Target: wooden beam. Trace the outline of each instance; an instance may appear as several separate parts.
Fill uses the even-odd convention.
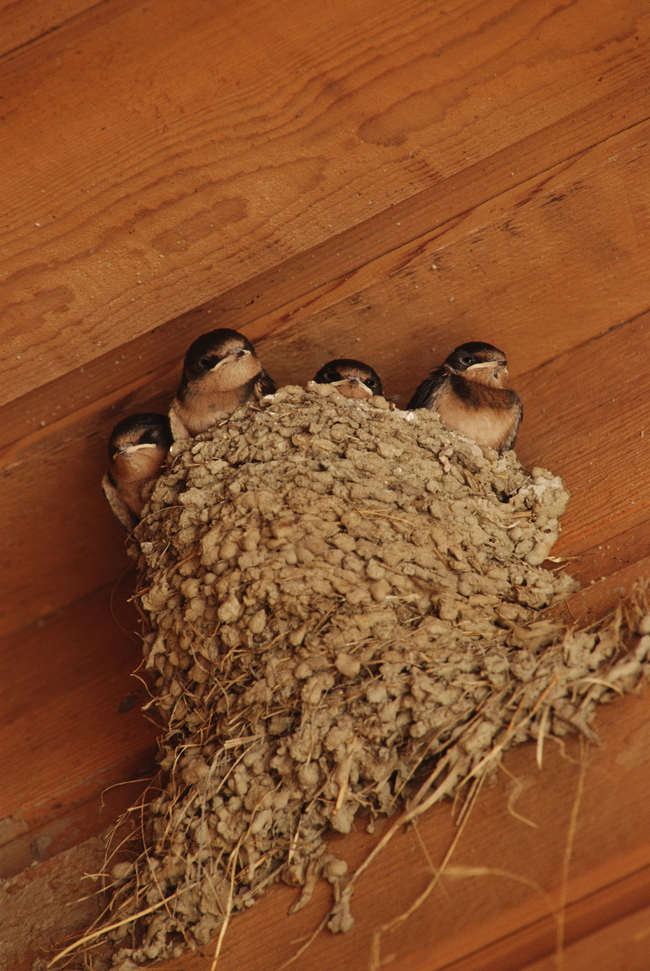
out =
[[[156,729],[139,710],[149,697],[142,681],[131,675],[142,659],[134,608],[126,602],[131,590],[126,581],[90,594],[66,610],[0,641],[0,654],[7,676],[0,687],[0,749],[5,755],[7,769],[0,794],[0,876],[6,877],[105,829],[139,794],[145,783],[136,781],[153,776]]]
[[[650,784],[645,770],[650,719],[650,697],[649,693],[617,700],[599,711],[595,725],[603,745],[583,750],[576,738],[568,738],[564,748],[548,743],[541,772],[536,765],[534,745],[524,745],[510,751],[493,781],[484,786],[450,862],[450,870],[427,900],[404,921],[380,934],[379,959],[395,971],[510,971],[554,953],[557,939],[557,909],[565,899],[565,938],[567,945],[593,934],[611,920],[617,921],[648,906],[650,899]],[[434,807],[411,829],[398,833],[359,882],[352,904],[357,923],[349,934],[333,936],[325,930],[291,966],[300,971],[367,970],[378,930],[406,911],[428,884],[457,833],[451,802]],[[276,884],[250,911],[232,918],[219,964],[222,971],[263,966],[278,971],[307,941],[331,905],[329,888],[320,883],[309,906],[293,916],[286,915],[297,891]],[[391,821],[380,822],[374,836],[364,832],[361,819],[354,833],[330,840],[331,851],[348,860],[352,870],[361,863]],[[161,971],[210,971],[215,944],[159,965]],[[569,829],[581,771],[585,771],[584,787],[577,812],[578,823],[570,852],[568,884],[562,885]],[[61,894],[73,899],[72,874],[63,855]],[[48,887],[56,877],[57,859],[42,863],[42,882]],[[32,946],[52,940],[57,928],[51,925],[39,934],[32,929]],[[13,893],[40,875],[29,871],[15,880]],[[10,971],[26,971],[30,966],[18,953]],[[66,922],[74,922],[75,908],[66,911]]]
[[[125,0],[81,11],[58,30],[0,60],[0,84],[5,125],[3,225],[0,237],[2,328],[8,355],[0,365],[2,403],[7,403],[92,362],[162,325],[348,231],[358,240],[357,229],[375,214],[385,213],[383,224],[402,223],[398,205],[418,213],[422,194],[439,185],[430,202],[445,196],[444,181],[459,176],[466,201],[452,191],[452,210],[463,212],[648,116],[645,46],[650,30],[644,0],[628,0],[614,9],[607,0],[558,5],[552,0],[435,4],[414,0],[362,0],[358,4],[304,5],[298,0],[213,3],[209,0],[160,0],[153,9]],[[392,247],[453,216],[445,206],[426,226],[418,220]],[[320,284],[353,268],[351,262],[315,278]]]
[[[582,525],[582,548],[560,547],[570,556],[612,540],[631,528],[641,557],[647,553],[645,525],[648,496],[645,474],[642,401],[649,388],[639,355],[634,356],[635,384],[630,384],[629,346],[644,344],[647,324],[644,316],[607,335],[609,328],[645,310],[650,259],[636,188],[639,179],[650,180],[650,157],[645,150],[650,125],[641,124],[550,170],[368,264],[334,288],[319,288],[306,298],[290,299],[278,310],[257,319],[247,330],[262,338],[260,354],[278,381],[305,383],[328,358],[339,356],[367,357],[384,378],[386,389],[403,407],[422,376],[461,340],[484,338],[508,351],[514,383],[523,394],[526,412],[518,447],[525,465],[545,464],[567,477],[570,489],[585,489],[594,501],[573,503],[569,515],[588,515],[596,528],[592,543]],[[7,631],[21,626],[111,581],[123,567],[122,536],[109,515],[98,485],[106,463],[105,445],[113,423],[136,410],[166,410],[179,374],[177,365],[152,372],[143,355],[140,375],[127,385],[118,360],[106,362],[107,371],[92,375],[85,405],[65,414],[73,406],[54,381],[50,405],[64,416],[7,447],[1,457],[7,482],[3,539],[11,566],[2,622]],[[614,521],[611,507],[624,447],[629,503],[621,504]],[[607,490],[598,487],[598,462],[607,464]],[[584,562],[586,582],[601,577]],[[585,448],[576,448],[573,432],[583,435]],[[585,197],[590,200],[589,218],[581,218]],[[588,414],[598,418],[594,442]],[[605,402],[615,395],[618,410],[610,411]],[[212,324],[209,314],[191,335]],[[160,340],[154,358],[168,354]],[[25,508],[30,510],[31,529],[25,530]],[[43,561],[36,579],[32,564]]]

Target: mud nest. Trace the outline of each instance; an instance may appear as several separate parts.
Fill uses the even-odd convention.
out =
[[[138,598],[146,616],[145,663],[152,688],[151,706],[165,726],[160,785],[146,811],[144,852],[112,868],[112,903],[109,959],[86,954],[89,966],[126,969],[206,943],[231,912],[248,906],[276,879],[298,887],[295,908],[305,902],[318,875],[332,881],[336,893],[329,929],[346,931],[352,925],[346,864],[327,851],[327,832],[348,832],[357,816],[362,826],[402,805],[429,805],[492,766],[508,747],[528,739],[589,729],[596,702],[612,693],[601,671],[609,663],[609,678],[631,687],[638,676],[643,654],[625,671],[614,658],[621,640],[620,621],[586,632],[564,632],[539,611],[576,589],[570,576],[541,568],[555,540],[569,495],[560,479],[542,468],[524,472],[512,451],[500,456],[446,430],[431,412],[396,412],[382,398],[354,402],[325,384],[304,389],[287,387],[201,436],[174,446],[172,468],[158,481],[136,534],[141,580]]]

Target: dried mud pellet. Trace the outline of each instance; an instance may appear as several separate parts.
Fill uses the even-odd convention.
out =
[[[181,592],[186,599],[190,600],[198,594],[201,586],[200,581],[195,577],[192,578],[181,583]]]
[[[200,597],[195,597],[187,606],[184,612],[185,620],[189,623],[194,623],[205,616],[206,608],[206,602],[204,598]]]
[[[371,558],[365,566],[366,573],[369,579],[374,580],[379,580],[384,578],[386,572],[384,567],[375,559]]]
[[[531,565],[539,565],[544,562],[558,538],[557,533],[553,531],[548,531],[542,537],[538,538],[532,550],[525,555],[524,560]]]
[[[349,803],[344,803],[339,810],[330,817],[330,823],[333,829],[341,833],[350,833],[356,811],[354,806]],[[352,921],[346,929],[350,929],[354,922]]]
[[[382,397],[377,395],[371,398],[368,403],[373,407],[380,410],[389,410],[391,407],[391,403]]]
[[[329,881],[337,880],[345,877],[349,869],[347,861],[332,857],[326,862],[324,873]]]
[[[343,675],[350,678],[356,677],[359,672],[361,666],[359,660],[349,655],[341,652],[336,657],[335,664],[338,671]]]
[[[257,548],[261,538],[260,531],[257,529],[253,529],[247,531],[241,539],[239,544],[244,551],[251,551]]]
[[[182,771],[183,780],[187,784],[196,784],[205,779],[209,772],[209,766],[201,759],[198,758],[191,761]]]
[[[133,863],[123,862],[114,865],[111,869],[111,876],[114,881],[123,881],[129,877],[134,869]]]
[[[381,578],[370,585],[370,592],[374,600],[381,603],[388,597],[391,592],[391,585],[387,579]]]
[[[305,680],[313,675],[313,670],[310,664],[306,661],[302,661],[294,667],[294,677],[299,680]]]
[[[387,690],[383,684],[372,684],[367,688],[365,693],[367,699],[371,704],[378,705],[385,703],[388,697]]]
[[[219,552],[219,558],[222,560],[228,560],[235,557],[239,552],[239,547],[237,543],[231,540],[226,540],[220,545]]]
[[[218,608],[217,613],[219,620],[225,623],[230,623],[238,620],[242,613],[243,608],[234,594],[231,594],[225,602]]]
[[[357,586],[348,590],[345,595],[346,601],[351,605],[356,606],[362,603],[370,600],[372,595],[370,590],[364,586]]]
[[[255,634],[261,634],[266,625],[266,612],[264,609],[260,609],[251,617],[248,623],[248,627],[251,632]]]
[[[437,611],[439,618],[444,621],[453,621],[458,617],[460,606],[459,602],[453,597],[443,595],[438,598]]]
[[[308,705],[314,706],[318,705],[324,692],[328,690],[334,684],[334,678],[330,674],[321,673],[308,678],[301,692],[301,697],[304,703]]]
[[[355,540],[352,536],[345,533],[340,533],[333,537],[331,541],[340,550],[346,553],[350,553],[356,549],[356,544]]]
[[[210,673],[207,668],[197,662],[192,667],[190,671],[190,677],[198,683],[204,683],[209,679]]]

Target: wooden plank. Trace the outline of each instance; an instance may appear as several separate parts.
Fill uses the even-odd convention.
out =
[[[58,29],[74,16],[95,5],[93,0],[23,0],[0,0],[0,56],[32,42],[38,37]]]
[[[648,496],[641,438],[636,441],[639,404],[647,390],[647,377],[640,373],[637,393],[628,387],[628,344],[647,341],[645,317],[577,352],[573,349],[645,306],[646,282],[650,267],[649,227],[644,225],[637,180],[650,184],[650,155],[645,147],[650,125],[642,124],[553,169],[367,265],[335,291],[326,288],[257,320],[252,328],[273,335],[260,343],[263,359],[278,381],[305,383],[330,356],[367,357],[385,378],[387,390],[403,407],[426,370],[463,339],[480,337],[507,349],[515,384],[521,391],[527,408],[518,446],[524,464],[545,464],[566,476],[572,489],[584,491],[592,522],[612,515],[611,492],[601,492],[588,463],[593,460],[561,430],[583,429],[587,412],[598,420],[598,448],[616,468],[618,440],[630,453],[628,468],[635,505],[589,539],[581,520],[575,527],[585,537],[581,547],[560,547],[570,555],[585,554],[575,573],[586,583],[625,565],[631,555],[646,556],[650,548],[646,525]],[[178,377],[178,365],[151,373],[149,362],[134,382],[123,385],[120,357],[111,366],[112,392],[96,399],[103,386],[88,389],[86,406],[67,416],[65,398],[54,397],[50,405],[65,415],[4,450],[1,460],[6,474],[3,544],[10,568],[1,622],[5,630],[16,629],[108,582],[123,569],[123,537],[110,518],[98,486],[105,464],[105,444],[112,424],[133,410],[166,410]],[[620,384],[623,390],[620,405],[626,416],[617,432],[591,402]],[[559,388],[573,387],[577,401],[564,424]],[[615,535],[634,530],[623,544],[623,559],[612,547]],[[613,560],[606,568],[596,547],[606,542]],[[607,354],[608,366],[599,389],[600,354]],[[586,197],[591,201],[589,227],[581,217]],[[565,531],[571,532],[571,514],[581,500],[576,493]],[[397,339],[392,320],[406,321]],[[619,259],[611,261],[612,239],[616,239]],[[584,239],[579,246],[575,226],[580,224]],[[30,530],[25,529],[25,511],[30,509]],[[528,263],[522,265],[520,246],[525,248]],[[573,354],[580,353],[580,368],[574,366]],[[568,277],[576,281],[568,290],[563,281]],[[556,376],[549,384],[544,367]],[[549,440],[549,429],[561,432]],[[569,448],[573,464],[565,464]],[[544,336],[530,341],[530,332]],[[574,325],[565,327],[568,313]]]
[[[4,464],[3,583],[9,628],[49,613],[122,572],[124,541],[97,492],[107,431],[122,412],[165,403],[175,382],[179,357],[193,335],[218,323],[247,329],[280,381],[306,380],[325,357],[348,351],[372,359],[404,404],[424,367],[469,335],[505,346],[527,411],[518,450],[526,464],[547,464],[565,475],[574,494],[558,550],[588,586],[565,609],[596,613],[649,567],[650,547],[645,426],[647,326],[648,41],[650,18],[641,0],[520,4],[512,0],[446,4],[365,0],[349,10],[338,0],[305,13],[296,0],[231,2],[162,0],[154,13],[128,0],[110,0],[0,61],[10,176],[0,266],[13,277],[0,294],[14,302],[0,324],[11,347],[3,383],[8,399],[0,424]],[[0,742],[10,767],[4,780],[0,862],[8,871],[44,859],[9,889],[19,903],[4,935],[22,967],[35,947],[66,931],[62,914],[38,925],[43,900],[64,901],[65,848],[105,825],[119,810],[125,790],[111,793],[106,814],[96,814],[102,788],[151,770],[153,730],[133,708],[129,676],[138,648],[113,626],[106,589],[0,644],[5,671]],[[590,756],[567,892],[567,960],[614,952],[629,913],[646,905],[650,862],[647,760],[650,713],[647,695],[611,705],[597,720],[604,747]],[[381,959],[400,971],[516,967],[549,959],[556,930],[543,895],[516,880],[493,875],[447,878],[422,908],[382,940]],[[548,749],[540,775],[529,747],[508,754],[505,766],[524,786],[515,808],[539,828],[505,817],[514,780],[504,776],[483,791],[451,863],[511,871],[558,895],[577,767]],[[322,936],[293,967],[368,969],[373,932],[409,906],[442,858],[456,830],[447,804],[398,838],[358,887],[356,930],[346,937]],[[233,921],[222,962],[224,970],[279,965],[292,956],[329,907],[324,886],[304,913],[285,918],[295,892],[278,886],[253,911]],[[377,838],[360,831],[332,843],[355,865]],[[30,892],[37,904],[27,940],[19,928]],[[172,967],[210,969],[209,950]],[[596,928],[615,917],[608,951]],[[80,851],[75,866],[97,869],[97,859]]]
[[[598,367],[601,360],[608,360],[611,372],[612,380],[615,381],[626,373],[623,368],[626,363],[627,359],[622,349],[630,347],[639,347],[640,335],[644,333],[645,321],[639,321],[625,328],[621,328],[580,349],[580,358],[583,373],[587,382],[591,381],[592,370]],[[557,363],[558,371],[558,376],[555,383],[548,380],[546,368],[541,370],[544,380],[543,385],[547,390],[548,401],[559,400],[560,396],[557,392],[558,382],[562,380],[562,376],[572,369],[566,364],[573,359],[573,355],[567,354],[564,361],[558,359]],[[630,804],[627,808],[629,812],[627,819],[634,818],[637,826],[638,814],[636,805]],[[610,450],[604,454],[606,462],[618,462],[618,452]],[[611,479],[611,466],[605,464],[603,471],[603,479]],[[541,405],[539,413],[543,428],[548,428],[542,409],[546,405]],[[609,818],[618,811],[614,809],[607,810],[605,806],[603,810],[605,818]],[[603,433],[606,442],[612,439],[605,426]],[[569,441],[580,441],[580,437],[573,431]],[[629,387],[626,392],[633,397],[636,393],[634,387]],[[496,837],[492,834],[483,838],[488,841],[493,841]],[[600,844],[603,850],[604,860],[606,857],[607,846]],[[28,710],[34,705],[29,701],[24,707]],[[489,916],[486,921],[491,925],[495,918]],[[552,827],[552,822],[549,818],[547,825]],[[639,831],[642,831],[642,824],[638,823]],[[598,421],[601,422],[601,416],[597,415]],[[38,654],[42,656],[42,646]],[[624,441],[624,446],[626,449],[628,443]],[[595,838],[597,843],[602,837]],[[603,390],[607,393],[607,384]],[[604,394],[604,401],[608,396]],[[563,784],[567,785],[566,778]],[[441,825],[438,820],[437,827]],[[574,421],[579,421],[578,416]],[[641,743],[636,743],[638,748]],[[638,859],[634,865],[638,865]],[[581,535],[577,534],[578,540]],[[527,850],[525,856],[529,855]],[[516,753],[512,753],[515,758]],[[567,791],[571,788],[567,786]],[[539,440],[544,441],[543,437]]]
[[[0,444],[8,444],[86,405],[89,399],[114,392],[116,382],[137,383],[150,373],[176,364],[195,335],[218,324],[243,329],[255,340],[267,338],[310,313],[362,292],[376,278],[365,269],[368,263],[387,255],[388,273],[405,267],[426,243],[423,235],[463,220],[470,210],[516,186],[525,192],[543,184],[549,167],[583,152],[645,121],[650,113],[648,89],[636,81],[486,158],[347,230],[337,234],[216,297],[204,298],[200,307],[163,323],[164,308],[154,330],[128,342],[116,353],[101,354],[93,360],[30,392],[0,409]],[[445,316],[453,308],[443,306]],[[288,373],[283,380],[296,380]]]
[[[577,739],[568,739],[564,751],[548,743],[541,772],[536,766],[534,746],[521,746],[507,754],[503,770],[481,792],[450,862],[453,868],[484,868],[482,877],[458,869],[445,875],[440,885],[407,920],[382,934],[379,959],[395,971],[452,971],[510,971],[554,951],[556,927],[552,909],[566,896],[566,942],[587,936],[612,918],[618,919],[647,905],[650,898],[650,783],[647,774],[650,697],[646,689],[642,697],[629,696],[601,709],[596,724],[603,745],[581,753]],[[457,832],[449,802],[428,812],[414,828],[398,834],[358,884],[352,905],[358,923],[348,935],[321,934],[293,964],[297,971],[313,969],[367,971],[375,931],[405,912],[428,884]],[[276,885],[254,908],[231,921],[220,962],[222,971],[267,967],[276,971],[303,945],[330,906],[329,891],[320,884],[309,906],[291,918],[286,915],[296,890]],[[331,839],[331,849],[357,867],[375,843],[386,824],[380,824],[374,837],[364,832],[361,821],[355,833]],[[577,791],[580,761],[586,759],[586,772],[565,893],[560,892],[569,826]],[[162,971],[209,971],[214,945],[159,965]],[[44,864],[45,879],[51,880],[56,861]],[[508,816],[509,803],[520,817]]]
[[[126,413],[143,410],[166,410],[169,395],[159,394],[160,381],[152,381],[143,392],[144,376],[139,387],[121,388],[114,394],[91,404],[19,444],[22,448],[4,453],[3,527],[0,543],[6,594],[0,609],[0,630],[7,633],[48,614],[96,589],[114,581],[133,566],[125,551],[126,535],[116,522],[101,492],[100,481],[107,464],[107,444],[110,428]],[[169,375],[165,373],[165,384],[169,385]]]
[[[147,696],[143,683],[130,675],[141,659],[135,611],[127,601],[130,587],[126,581],[94,593],[67,610],[11,637],[2,638],[0,649],[4,670],[11,673],[0,685],[0,750],[4,755],[3,785],[0,796],[0,854],[5,876],[21,864],[28,865],[78,841],[88,831],[95,833],[107,826],[123,807],[124,800],[117,793],[108,798],[109,807],[105,815],[100,812],[103,791],[113,785],[153,775],[156,728],[139,711]],[[140,786],[133,784],[131,798],[137,797]]]
[[[114,781],[102,788],[104,766],[94,773],[93,779],[77,786],[71,798],[68,792],[64,800],[39,805],[38,811],[28,805],[15,816],[0,821],[0,832],[5,843],[0,844],[0,881],[11,878],[45,861],[56,858],[88,839],[100,837],[125,814],[129,812],[145,790],[156,769],[150,753],[147,763],[144,757],[135,768],[124,760],[115,772],[115,765],[109,767],[109,778],[119,775],[119,781]],[[93,722],[85,725],[95,734],[98,726]],[[61,756],[68,757],[65,746],[61,746]],[[147,774],[147,782],[143,781],[142,772]],[[89,793],[91,798],[82,801]]]
[[[645,98],[650,22],[644,0],[627,0],[613,8],[607,0],[576,0],[570,5],[543,0],[528,5],[511,0],[444,4],[410,0],[369,0],[304,7],[300,0],[231,2],[216,5],[209,0],[162,0],[151,8],[134,3],[108,3],[75,18],[57,32],[0,62],[6,130],[4,222],[0,239],[4,336],[8,353],[2,368],[2,402],[10,401],[89,362],[239,284],[405,200],[534,133],[639,82]],[[591,129],[588,145],[603,136]]]
[[[522,962],[525,962],[525,971],[554,971],[565,962],[564,967],[576,971],[575,956],[592,953],[595,941],[607,941],[620,936],[623,927],[636,927],[649,910],[645,905],[650,901],[650,867],[644,867],[621,880],[602,888],[566,907],[564,912],[561,937],[558,933],[558,917],[548,917],[518,930],[465,958],[446,965],[443,971],[524,971]],[[429,953],[421,952],[396,963],[395,971],[427,971],[431,968]],[[606,971],[620,966],[601,960],[584,967]],[[529,965],[530,956],[535,953],[548,955]]]
[[[582,624],[587,624],[602,618],[608,612],[614,610],[622,598],[631,594],[637,581],[650,578],[650,557],[644,557],[598,580],[594,580],[587,586],[561,603],[550,608],[546,613],[550,616],[561,618],[570,623],[578,622]],[[603,564],[605,569],[613,564]]]
[[[647,473],[650,438],[646,402],[650,387],[650,379],[643,359],[650,337],[650,315],[646,314],[636,320],[549,362],[521,379],[518,384],[527,404],[527,412],[535,431],[532,439],[523,434],[517,451],[524,464],[550,466],[565,479],[574,496],[563,521],[563,533],[556,549],[557,554],[579,555],[598,545],[605,545],[622,534],[636,533],[635,558],[649,555],[649,540],[647,523],[650,498]]]
[[[564,967],[573,971],[593,971],[597,968],[601,971],[646,971],[648,964],[648,942],[650,923],[650,906],[616,921],[612,921],[594,933],[564,948],[562,956]],[[556,971],[558,964],[555,954],[528,966],[521,971]]]
[[[386,379],[387,390],[404,408],[419,381],[462,340],[484,339],[506,349],[514,385],[525,375],[521,392],[535,394],[539,367],[647,310],[647,279],[650,267],[646,241],[650,228],[645,216],[646,199],[637,187],[650,179],[649,125],[645,122],[586,151],[493,198],[364,267],[353,284],[344,283],[334,301],[329,293],[297,302],[289,323],[285,309],[255,322],[254,328],[272,334],[271,349],[292,373],[312,375],[329,355],[351,354],[357,346]],[[537,435],[535,404],[527,409],[519,443]]]
[[[39,866],[26,871],[15,879],[4,883],[0,888],[3,919],[3,931],[0,943],[0,960],[5,971],[31,971],[34,960],[42,956],[42,949],[53,941],[82,932],[98,914],[98,901],[94,895],[95,885],[93,881],[80,879],[83,873],[99,873],[103,859],[103,845],[99,839],[94,838]]]
[[[591,751],[572,856],[566,902],[570,905],[585,900],[584,910],[575,912],[575,921],[607,920],[608,904],[625,912],[649,900],[650,848],[644,821],[650,809],[644,805],[648,784],[644,767],[650,713],[647,691],[643,701],[629,697],[599,713],[597,728],[603,740],[603,748]],[[556,750],[549,753],[541,774],[535,769],[533,747],[524,746],[507,754],[506,767],[512,776],[497,778],[494,789],[484,789],[452,859],[452,865],[503,870],[537,884],[557,901],[569,820],[576,793],[578,770]],[[417,970],[438,971],[477,952],[523,926],[548,917],[549,903],[542,893],[506,877],[486,874],[482,877],[449,877],[407,921],[381,937],[380,960],[397,971],[413,971],[408,962],[418,950],[427,957]],[[442,806],[418,823],[418,833],[404,833],[362,880],[353,904],[358,923],[351,935],[334,937],[325,932],[293,965],[297,971],[368,968],[374,930],[407,910],[432,877],[423,846],[434,866],[439,863],[455,831],[449,827],[449,806]],[[266,914],[257,918],[253,912],[233,921],[222,959],[224,969],[259,966],[263,950],[273,957],[268,971],[275,971],[297,951],[307,927],[292,929],[293,917],[281,921],[282,908],[268,899],[261,902]],[[211,955],[207,948],[204,956],[161,964],[161,971],[209,971]],[[516,811],[536,824],[536,829],[507,816],[506,803],[515,786],[513,776],[524,789],[515,805]],[[610,893],[589,903],[585,899],[600,887],[612,887]],[[244,921],[256,922],[261,934],[254,944]],[[534,937],[528,949],[528,960],[539,955],[540,938]],[[317,924],[323,904],[312,906],[311,928]],[[349,838],[334,843],[335,851],[343,853]],[[570,743],[566,754],[579,759],[578,747]],[[626,875],[641,872],[640,878],[619,884]],[[479,957],[470,970],[483,967]],[[272,927],[272,912],[281,926]],[[504,971],[497,962],[490,971]],[[283,892],[284,903],[292,896]]]

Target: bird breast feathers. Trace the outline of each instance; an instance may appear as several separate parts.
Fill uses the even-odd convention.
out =
[[[447,387],[436,396],[434,408],[438,413],[443,424],[457,432],[496,450],[500,450],[502,443],[508,438],[518,411],[518,399],[511,392],[509,396],[509,406],[502,401],[494,407],[488,401],[484,401],[479,409],[469,401],[462,400]],[[500,398],[505,393],[501,391]]]

